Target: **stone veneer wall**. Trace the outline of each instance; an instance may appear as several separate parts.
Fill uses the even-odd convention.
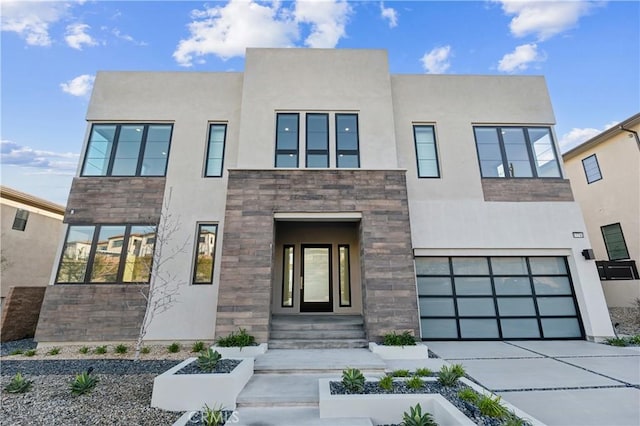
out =
[[[386,332],[407,330],[419,336],[417,300],[405,175],[402,170],[230,170],[229,174],[216,325],[216,336],[225,335],[241,327],[245,328],[261,342],[268,341],[271,304],[272,268],[272,245],[274,241],[274,212],[360,212],[362,216],[360,227],[360,240],[364,317],[368,340],[376,340]]]
[[[124,341],[136,339],[143,319],[146,303],[140,291],[148,286],[132,285],[94,285],[80,284],[78,285],[58,285],[48,286],[45,297],[45,302],[42,307],[35,338],[39,342],[96,341]]]
[[[574,200],[569,180],[548,178],[544,179],[516,179],[497,178],[493,179],[482,179],[482,185],[485,201],[521,202],[564,201],[574,201]]]
[[[11,341],[34,336],[46,288],[43,286],[39,287],[11,287],[7,296],[3,307],[1,324],[0,337],[2,342]]]

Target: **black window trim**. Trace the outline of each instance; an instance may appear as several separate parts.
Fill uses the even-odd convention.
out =
[[[622,227],[620,222],[610,224],[601,226],[600,228],[608,258],[610,261],[631,260],[630,255]],[[620,231],[620,235],[621,235],[624,246],[625,247],[626,257],[615,258],[615,259],[611,258],[611,254],[605,238],[605,228],[612,226],[617,226]]]
[[[305,168],[329,168],[330,164],[329,157],[330,159],[329,144],[329,113],[319,113],[312,112],[308,113],[305,113]],[[309,128],[308,124],[310,116],[324,116],[326,119],[326,149],[322,150],[308,148],[309,132]],[[326,155],[326,166],[322,167],[309,167],[309,154],[314,155]]]
[[[224,172],[224,164],[226,149],[226,139],[227,135],[228,123],[226,122],[209,122],[206,143],[206,149],[203,176],[206,178],[219,178],[223,176]],[[211,147],[211,133],[213,126],[224,126],[224,132],[222,145],[222,159],[219,174],[207,174],[209,158],[209,154]]]
[[[299,153],[300,149],[300,112],[286,112],[282,111],[276,113],[275,144],[275,151],[274,164],[275,168],[299,168],[300,157]],[[296,150],[292,150],[278,149],[278,127],[279,119],[280,115],[295,115],[297,122],[296,137],[297,141]],[[293,154],[296,156],[296,163],[295,167],[288,167],[278,166],[278,155],[290,155]]]
[[[349,244],[338,244],[338,268],[340,268],[340,250],[345,247],[346,251],[346,262],[347,274],[348,282],[346,283],[348,292],[349,300],[349,304],[343,304],[342,299],[342,286],[346,284],[342,282],[342,276],[338,270],[339,294],[339,307],[352,307],[351,274],[351,252]]]
[[[88,138],[81,169],[80,176],[83,177],[100,178],[105,177],[129,177],[164,178],[166,175],[172,142],[174,126],[174,122],[142,122],[138,123],[120,122],[92,122]],[[143,126],[143,133],[138,154],[138,161],[136,167],[136,173],[132,175],[116,175],[112,174],[121,128],[123,126]],[[155,125],[166,125],[170,126],[170,130],[169,141],[163,173],[158,175],[141,175],[141,168],[147,143],[148,127]],[[114,138],[108,158],[107,172],[103,175],[85,175],[85,167],[88,155],[90,151],[90,145],[94,127],[100,125],[116,125],[116,130],[114,134]]]
[[[359,154],[360,150],[359,141],[359,114],[355,112],[337,112],[334,114],[335,132],[336,158],[336,168],[352,168],[342,167],[339,166],[339,159],[340,155],[355,155],[357,159],[357,168],[361,167]],[[356,135],[356,150],[350,150],[340,149],[339,144],[339,140],[338,133],[339,135],[338,122],[338,116],[355,116],[357,130]]]
[[[282,275],[282,284],[281,303],[281,307],[289,309],[294,307],[295,301],[295,293],[294,286],[295,288],[296,265],[295,263],[296,259],[295,244],[284,244],[283,247]],[[285,293],[286,275],[285,271],[286,259],[285,257],[287,249],[292,249],[293,253],[293,275],[294,283],[292,283],[291,302],[290,306],[285,304],[284,295]]]
[[[589,156],[588,156],[581,160],[582,162],[583,169],[587,183],[587,184],[591,184],[601,180],[603,179],[602,174],[596,154],[596,153],[593,154]],[[585,165],[585,161],[591,158],[595,161],[596,168],[597,167],[599,178],[593,180],[589,180],[589,176],[586,169]]]
[[[216,255],[218,243],[219,222],[196,222],[196,233],[194,255],[192,272],[191,285],[212,285],[214,281],[215,265]],[[214,248],[212,256],[211,275],[211,280],[208,282],[196,282],[197,269],[198,265],[199,245],[200,235],[202,226],[215,226],[215,241]]]
[[[415,152],[416,156],[417,173],[418,179],[440,179],[441,177],[439,162],[439,157],[437,143],[436,131],[435,124],[431,124],[413,123],[413,135]],[[432,129],[434,137],[434,149],[436,164],[436,168],[437,176],[422,176],[420,168],[420,159],[418,156],[418,147],[416,135],[416,127],[429,127]]]

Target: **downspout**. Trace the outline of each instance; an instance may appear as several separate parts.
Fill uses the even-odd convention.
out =
[[[619,128],[622,132],[623,131],[633,134],[637,143],[638,149],[640,149],[640,138],[637,131],[636,133],[636,131],[624,128],[623,125],[620,125]]]

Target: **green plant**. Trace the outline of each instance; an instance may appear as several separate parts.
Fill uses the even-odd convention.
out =
[[[623,338],[616,337],[614,338],[609,338],[605,340],[606,343],[613,346],[618,346],[623,347],[628,345],[627,341]]]
[[[191,352],[196,353],[198,353],[204,350],[205,349],[205,345],[204,342],[200,341],[198,341],[192,344]]]
[[[124,354],[128,351],[128,347],[124,344],[118,344],[114,349],[116,353],[120,354]]]
[[[58,347],[52,347],[47,353],[47,355],[58,355],[60,353],[61,349]]]
[[[508,414],[508,410],[502,405],[500,396],[497,396],[494,398],[487,394],[483,394],[478,397],[476,404],[481,414],[487,416],[497,418],[503,418]]]
[[[414,375],[424,377],[430,376],[433,372],[428,368],[418,368],[417,370],[416,368]]]
[[[422,410],[420,403],[414,407],[410,407],[409,413],[405,412],[403,414],[402,426],[437,426],[437,424],[430,413],[426,412],[423,415]]]
[[[388,346],[411,346],[416,345],[415,339],[413,335],[406,331],[401,334],[397,334],[394,332],[385,334],[383,337],[383,345]]]
[[[457,383],[458,379],[464,375],[464,368],[462,370],[454,365],[449,366],[443,365],[440,370],[438,374],[438,381],[441,385],[449,387],[453,386]]]
[[[466,373],[466,372],[462,364],[453,364],[451,367],[454,372],[460,377],[464,377]]]
[[[180,351],[181,350],[181,346],[179,343],[175,342],[174,342],[167,347],[167,351],[170,353],[176,353]]]
[[[24,351],[21,349],[17,349],[13,350],[10,354],[11,355],[20,355],[24,354]]]
[[[221,406],[217,408],[211,408],[206,403],[202,410],[202,423],[207,426],[217,426],[222,425],[224,420],[223,417],[223,407]]]
[[[70,386],[71,392],[75,395],[81,395],[86,393],[90,391],[95,387],[99,380],[97,377],[91,375],[89,371],[85,371],[76,375],[75,380],[72,381]]]
[[[629,337],[628,341],[629,341],[630,344],[636,345],[640,345],[640,335],[636,335]]]
[[[221,347],[242,347],[255,345],[255,337],[247,333],[246,329],[240,328],[237,334],[233,332],[228,336],[220,338],[216,340],[216,344]]]
[[[197,359],[197,363],[199,368],[203,371],[208,372],[212,372],[222,357],[220,353],[210,348],[207,350],[202,352],[200,356]]]
[[[403,369],[399,369],[391,372],[391,375],[394,377],[409,377],[410,373],[409,370]]]
[[[10,382],[4,387],[5,391],[12,393],[24,393],[28,391],[31,387],[33,383],[32,381],[26,379],[22,376],[20,372],[17,372],[12,378]]]
[[[151,350],[149,349],[151,348],[144,346],[146,347],[142,347],[140,351],[141,351],[142,354],[149,354]]]
[[[478,399],[478,395],[475,391],[468,387],[466,387],[457,392],[458,397],[463,400],[471,403],[475,403]]]
[[[81,354],[87,354],[89,352],[89,348],[86,346],[82,346],[84,347],[79,348],[78,352]]]
[[[386,375],[380,379],[378,383],[380,388],[386,391],[391,391],[393,388],[393,376],[389,375]]]
[[[407,387],[413,390],[417,390],[423,387],[424,383],[422,379],[418,376],[414,376],[409,379],[406,382]]]
[[[507,417],[503,420],[500,426],[531,426],[531,423],[522,419],[518,417],[513,413],[509,412],[508,414],[507,412]]]
[[[37,352],[35,349],[31,349],[24,352],[24,354],[25,356],[30,357],[34,356],[38,353]]]
[[[342,383],[348,393],[359,393],[364,390],[365,378],[361,371],[355,368],[348,368],[342,371]]]
[[[106,354],[107,352],[107,347],[103,345],[104,346],[99,346],[94,349],[94,354]]]

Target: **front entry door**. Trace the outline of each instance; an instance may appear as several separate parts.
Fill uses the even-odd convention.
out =
[[[332,283],[331,258],[331,245],[302,245],[302,256],[301,279],[300,292],[301,290],[300,305],[301,312],[333,312],[331,284]]]

